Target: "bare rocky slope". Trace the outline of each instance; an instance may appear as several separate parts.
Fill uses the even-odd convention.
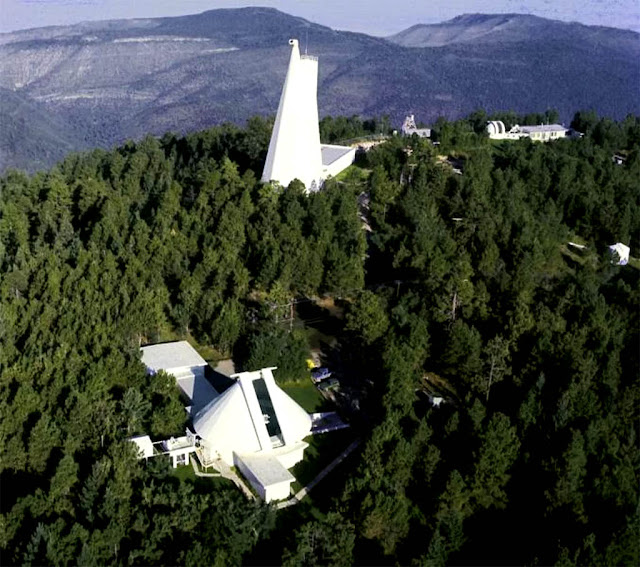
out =
[[[287,38],[298,37],[320,61],[319,102],[321,115],[358,114],[365,116],[389,114],[396,123],[409,111],[425,122],[441,116],[455,119],[477,108],[531,112],[557,108],[564,120],[569,120],[575,110],[590,108],[615,118],[640,111],[637,89],[640,78],[640,35],[634,32],[556,22],[528,16],[463,16],[436,26],[416,26],[388,39],[334,30],[265,7],[212,11],[185,17],[110,21],[36,29],[0,35],[0,170],[12,165],[32,170],[52,164],[68,150],[110,145],[149,133],[159,135],[167,131],[184,133],[228,121],[239,123],[256,114],[275,114],[288,57]]]

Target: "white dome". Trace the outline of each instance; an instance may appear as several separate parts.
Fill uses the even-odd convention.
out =
[[[491,135],[496,135],[505,134],[506,130],[504,123],[501,121],[489,121],[487,125],[487,132]]]

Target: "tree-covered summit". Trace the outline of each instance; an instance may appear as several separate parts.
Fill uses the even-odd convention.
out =
[[[620,123],[577,114],[585,138],[538,145],[527,140],[495,144],[481,134],[482,114],[454,123],[441,121],[433,128],[439,147],[424,140],[393,138],[369,151],[353,171],[309,195],[296,181],[286,188],[257,182],[269,133],[260,119],[241,129],[226,125],[182,138],[170,135],[68,158],[50,171],[31,176],[11,171],[0,180],[0,408],[1,551],[3,564],[567,564],[636,564],[638,560],[638,342],[639,286],[637,263],[623,267],[611,265],[606,246],[618,240],[630,244],[634,257],[640,248],[639,120],[631,117]],[[148,377],[139,359],[139,345],[170,337],[188,337],[246,363],[282,365],[291,381],[303,377],[307,335],[274,323],[277,309],[295,299],[312,299],[322,295],[333,298],[345,316],[334,320],[335,348],[343,363],[345,387],[358,388],[359,404],[349,417],[363,449],[325,480],[324,499],[280,512],[249,502],[229,484],[176,478],[161,462],[139,463],[125,439],[133,434],[171,435],[183,431],[185,414],[170,376]],[[326,122],[327,132],[349,131],[352,125]],[[436,393],[446,399],[438,409],[428,401]],[[582,252],[566,245],[571,240],[587,246]]]

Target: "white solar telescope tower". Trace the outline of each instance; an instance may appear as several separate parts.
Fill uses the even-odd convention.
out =
[[[304,183],[308,191],[319,190],[323,170],[319,128],[317,97],[318,61],[316,57],[300,54],[298,40],[290,38],[291,54],[288,69],[271,138],[262,178],[263,182],[276,181],[286,187],[295,177]]]

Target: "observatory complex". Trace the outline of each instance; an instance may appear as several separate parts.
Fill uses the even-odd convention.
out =
[[[559,124],[523,125],[515,125],[509,130],[506,129],[505,124],[501,121],[488,121],[486,129],[490,139],[503,140],[515,140],[523,138],[529,138],[535,141],[548,141],[563,138],[570,136],[570,130]]]
[[[279,104],[262,177],[263,182],[274,181],[285,187],[294,179],[298,179],[305,184],[307,191],[317,191],[328,176],[335,176],[351,164],[355,158],[355,148],[335,145],[324,145],[320,143],[319,122],[317,99],[318,65],[317,57],[300,54],[298,40],[290,39],[291,52],[288,69]]]
[[[130,438],[137,447],[139,458],[148,459],[162,454],[171,457],[174,467],[189,463],[191,454],[195,454],[204,467],[237,467],[263,500],[268,501],[289,498],[291,484],[296,478],[287,470],[303,459],[304,451],[309,445],[303,440],[312,433],[312,417],[275,383],[272,367],[230,375],[234,383],[221,393],[210,384],[205,375],[207,364],[187,341],[179,341],[141,347],[142,361],[151,375],[155,375],[161,370],[174,377],[187,405],[185,409],[192,419],[192,428],[186,430],[186,436],[155,442],[147,435]]]

